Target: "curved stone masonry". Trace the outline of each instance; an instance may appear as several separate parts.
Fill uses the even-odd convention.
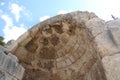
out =
[[[97,49],[97,45],[94,40],[96,35],[100,34],[100,32],[96,32],[97,29],[88,25],[88,24],[94,25],[96,24],[91,24],[91,22],[90,21],[94,19],[100,20],[99,18],[92,13],[84,12],[76,11],[78,12],[74,12],[63,15],[60,15],[53,17],[34,26],[30,29],[18,39],[15,43],[15,44],[11,50],[12,53],[17,56],[21,63],[25,68],[25,72],[24,79],[22,80],[106,80],[106,78],[103,67],[102,66],[101,59],[99,53],[99,49]],[[103,31],[100,27],[99,30],[100,28],[102,32]],[[103,23],[102,20],[101,23]]]

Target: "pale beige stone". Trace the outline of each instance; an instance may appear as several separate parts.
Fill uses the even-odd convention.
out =
[[[107,29],[105,26],[105,21],[102,20],[97,17],[94,13],[90,13],[86,11],[85,12],[79,11],[75,11],[77,12],[72,12],[67,14],[61,15],[56,16],[37,24],[30,29],[17,40],[15,41],[16,45],[12,48],[11,52],[17,56],[21,63],[25,68],[25,74],[23,80],[28,80],[32,79],[37,80],[91,80],[106,80],[106,78],[103,67],[102,66],[101,60],[101,56],[103,57],[102,49],[104,49],[100,45],[107,42],[108,40],[103,36],[100,37],[98,36],[107,31]],[[103,40],[106,39],[106,42]],[[107,36],[108,34],[104,35]],[[103,43],[100,42],[103,41]]]
[[[112,40],[116,46],[120,46],[120,34],[119,36],[120,32],[120,27],[116,27],[118,28],[110,28],[111,36],[113,39]]]
[[[106,56],[102,59],[103,67],[104,67],[107,78],[107,80],[119,80],[120,78],[119,73],[120,75],[120,54],[118,53],[119,54],[115,54],[111,56]]]

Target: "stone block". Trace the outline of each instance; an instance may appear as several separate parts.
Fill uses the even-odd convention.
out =
[[[65,59],[63,58],[65,57],[60,57],[55,60],[58,62],[59,62]]]
[[[59,62],[58,61],[57,66],[58,69],[62,68],[62,64],[63,63]]]
[[[75,58],[71,55],[69,58],[71,62],[75,62]]]
[[[18,62],[18,60],[16,56],[10,53],[7,55],[15,61]]]
[[[5,80],[5,73],[1,71],[0,72],[0,80]]]
[[[0,68],[4,65],[6,57],[6,55],[2,52],[0,52]]]
[[[17,57],[11,54],[12,53],[7,54],[9,53],[5,51],[7,51],[7,49],[1,46],[0,49],[0,80],[22,80],[23,75],[24,73],[24,69],[18,62],[18,61]],[[7,53],[4,53],[5,52]]]
[[[78,50],[76,49],[79,49],[79,44],[77,42],[74,47],[74,51],[73,49],[74,52]]]
[[[120,80],[120,52],[119,54],[115,54],[111,56],[105,56],[102,60],[103,65],[107,79],[108,80]]]
[[[18,64],[17,66],[17,70],[15,74],[14,73],[15,77],[16,77],[21,80],[22,80],[22,78],[24,74],[25,69],[20,65]]]
[[[86,26],[90,29],[88,30],[91,30],[92,34],[94,37],[102,33],[102,31],[103,33],[105,29],[106,30],[105,24],[104,20],[102,20],[99,18],[94,18],[86,22]]]
[[[120,46],[120,34],[119,36],[120,32],[120,28],[118,27],[116,28],[110,28],[111,37],[112,39],[110,40],[113,40],[114,44]]]
[[[62,52],[61,50],[57,52],[57,56],[60,57],[64,56],[63,55],[63,50]]]
[[[71,65],[72,63],[68,57],[67,59],[65,59],[67,65]]]
[[[19,80],[13,76],[12,76],[6,72],[4,72],[0,71],[0,80]]]
[[[80,56],[79,55],[79,51],[78,53],[76,52],[72,55],[75,57],[76,61]]]
[[[24,68],[13,59],[11,57],[7,56],[6,55],[6,60],[3,67],[4,67],[4,69],[6,72],[20,80],[22,79],[24,72]]]
[[[97,45],[98,50],[100,51],[100,55],[103,57],[107,55],[110,55],[115,53],[119,51],[120,51],[116,45],[115,44],[113,40],[111,39],[114,39],[110,36],[110,32],[107,30],[105,31],[99,35],[95,38],[95,42]]]
[[[18,63],[13,60],[9,58],[7,58],[5,62],[5,63],[4,67],[6,71],[10,74],[14,74],[16,71]]]
[[[5,73],[5,79],[3,80],[14,80],[15,77],[14,77],[7,73]]]
[[[15,78],[14,78],[11,80],[19,80]]]
[[[67,65],[65,61],[61,61],[62,68],[65,68]]]
[[[8,52],[8,50],[0,45],[0,52]]]

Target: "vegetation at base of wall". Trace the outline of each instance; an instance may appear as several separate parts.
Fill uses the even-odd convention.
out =
[[[0,45],[4,46],[5,44],[4,40],[3,42],[4,39],[1,35],[0,37]]]

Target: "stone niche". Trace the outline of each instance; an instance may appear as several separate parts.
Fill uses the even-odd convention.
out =
[[[25,33],[16,41],[14,46],[11,51],[13,54],[17,56],[20,61],[20,63],[24,66],[25,70],[25,74],[23,80],[106,80],[106,76],[105,76],[103,67],[102,66],[101,59],[99,55],[99,51],[97,50],[96,45],[93,39],[93,36],[90,30],[86,24],[87,21],[94,18],[99,18],[92,13],[84,12],[76,11],[78,12],[74,12],[63,15],[60,15],[53,17],[34,26]]]

